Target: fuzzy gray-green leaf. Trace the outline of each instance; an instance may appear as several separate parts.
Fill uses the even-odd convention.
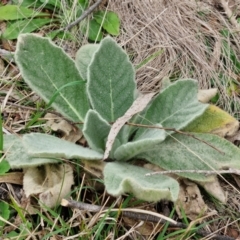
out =
[[[166,138],[166,134],[165,130],[159,129],[145,129],[145,130],[138,138],[131,142],[129,142],[120,146],[120,147],[116,149],[114,153],[114,157],[118,160],[123,160],[125,161],[130,159],[142,152],[148,151],[155,148],[157,144],[161,143]]]
[[[143,110],[151,100],[152,98],[155,94],[153,93],[149,93],[144,95],[138,96],[138,98],[134,101],[132,105],[125,113],[122,117],[118,118],[112,126],[107,139],[106,148],[104,154],[104,159],[107,159],[112,148],[112,144],[113,144],[116,137],[121,130],[121,137],[120,137],[123,141],[121,142],[125,142],[125,136],[130,136],[130,132],[131,128],[123,128],[126,122],[127,122],[135,115]]]
[[[112,38],[107,37],[101,41],[99,49],[95,53],[92,61],[89,66],[88,81],[88,91],[91,104],[94,110],[96,110],[106,121],[113,122],[120,117],[127,111],[134,101],[136,88],[135,78],[135,74],[134,69],[126,53],[122,49]]]
[[[57,163],[61,161],[61,160],[55,158],[35,157],[37,158],[30,156],[27,152],[27,148],[23,144],[22,138],[14,135],[4,135],[4,151],[7,155],[5,157],[12,169],[17,169],[30,167],[34,167],[46,164],[53,163]]]
[[[216,135],[210,134],[193,133],[199,140],[186,135],[180,134],[175,134],[168,138],[163,142],[156,147],[155,150],[151,150],[145,153],[139,155],[138,157],[147,159],[150,162],[159,166],[164,169],[169,170],[214,170],[212,169],[219,170],[224,168],[240,169],[240,149],[234,145],[230,142]],[[213,181],[214,177],[210,175],[201,174],[197,173],[180,173],[181,176],[186,177],[195,181],[205,182],[208,181]],[[209,146],[207,143],[212,144]]]
[[[30,133],[32,134],[27,134],[23,136],[23,143],[24,145],[27,150],[28,154],[34,157],[43,157],[52,158],[50,157],[60,158],[73,159],[75,158],[85,160],[101,160],[104,156],[100,153],[95,151],[70,142],[65,140],[60,139],[56,137],[50,135],[38,133]]]
[[[179,185],[177,181],[167,176],[162,175],[158,175],[147,177],[144,175],[152,171],[139,167],[135,166],[125,163],[115,162],[107,163],[104,169],[104,182],[106,189],[108,193],[114,196],[118,196],[125,193],[133,193],[136,198],[141,199],[147,201],[158,201],[162,199],[166,199],[172,201],[176,201],[178,196],[179,189]]]
[[[155,97],[147,110],[144,116],[143,124],[151,125],[158,124],[162,124],[163,127],[175,128],[175,129],[179,130],[185,127],[204,112],[209,105],[198,102],[197,96],[198,90],[198,85],[197,81],[193,80],[178,80],[178,81],[170,85],[166,88],[159,94]],[[139,133],[135,136],[137,137]]]
[[[55,109],[65,116],[74,121],[83,121],[86,113],[89,108],[89,104],[86,91],[85,81],[82,80],[73,60],[68,55],[64,53],[62,49],[54,45],[49,39],[40,37],[33,34],[21,34],[18,40],[15,57],[17,64],[26,83],[39,95],[48,103],[49,103],[57,92],[57,95],[52,104]]]
[[[81,75],[84,80],[87,80],[87,77],[88,67],[92,59],[93,55],[99,47],[99,44],[87,44],[83,46],[77,51],[76,58],[76,66],[78,69]]]
[[[106,140],[111,128],[111,125],[102,118],[97,112],[93,110],[89,110],[86,116],[83,131],[84,136],[86,139],[90,147],[91,148],[95,150],[100,152],[104,152]]]

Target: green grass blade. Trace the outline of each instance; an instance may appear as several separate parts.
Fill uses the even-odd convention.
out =
[[[162,54],[164,51],[165,50],[160,49],[162,50],[160,50],[155,53],[154,53],[141,62],[137,65],[135,67],[136,70],[140,69],[142,67],[148,63],[153,60],[158,56]]]
[[[75,82],[71,82],[66,84],[61,87],[54,93],[52,97],[48,103],[46,107],[46,111],[49,107],[50,109],[50,107],[55,100],[58,95],[60,94],[61,90],[62,90],[67,87],[76,85],[81,84],[85,84],[85,82],[77,81],[73,81]]]

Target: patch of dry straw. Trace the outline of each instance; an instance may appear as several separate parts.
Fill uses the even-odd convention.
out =
[[[235,81],[238,85],[238,77],[234,70],[234,65],[228,57],[223,58],[223,41],[226,41],[237,54],[239,54],[239,34],[237,34],[239,27],[236,18],[238,15],[238,11],[233,12],[233,10],[238,10],[240,4],[235,1],[228,1],[223,0],[219,1],[209,0],[202,1],[188,0],[181,1],[177,0],[125,0],[121,1],[115,0],[109,0],[107,9],[112,10],[118,14],[121,20],[121,33],[117,39],[118,41],[127,51],[136,65],[140,63],[153,54],[160,50],[164,51],[160,55],[141,68],[137,72],[137,80],[138,86],[141,91],[148,91],[159,90],[163,78],[179,79],[180,78],[192,78],[198,80],[200,88],[218,87],[221,94],[219,104],[226,110],[233,111],[230,105],[234,102],[235,106],[239,101],[237,94],[234,90],[230,95],[227,89],[231,81]],[[237,33],[229,37],[223,37],[219,31],[227,29],[232,33]],[[233,113],[236,113],[237,107]]]

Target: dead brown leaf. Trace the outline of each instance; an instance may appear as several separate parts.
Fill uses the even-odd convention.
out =
[[[199,189],[197,185],[194,183],[188,180],[182,180],[180,183],[180,190],[178,199],[176,203],[176,210],[180,218],[183,218],[182,214],[182,210],[184,213],[189,219],[194,220],[198,218],[204,214],[207,209],[207,205],[205,204],[203,200]]]
[[[222,188],[217,177],[214,178],[216,179],[212,182],[207,182],[205,183],[201,182],[197,183],[202,186],[206,191],[212,195],[217,199],[223,203],[226,203],[227,201],[227,195]]]
[[[48,164],[43,166],[28,168],[26,169],[23,182],[23,188],[27,197],[32,196],[39,196],[40,203],[45,205],[51,208],[57,205],[61,200],[64,197],[69,193],[74,182],[73,179],[73,171],[71,167],[67,164]]]
[[[203,103],[208,103],[217,93],[217,88],[213,88],[209,89],[202,89],[198,90],[198,100]]]
[[[63,139],[74,143],[78,141],[83,137],[82,133],[79,128],[77,128],[72,125],[68,122],[62,118],[56,115],[51,113],[47,113],[45,116],[46,119],[50,119],[46,122],[46,127],[48,127],[52,130],[57,132],[61,132],[63,135],[62,137]]]
[[[233,135],[228,137],[226,137],[227,140],[233,143],[236,141],[240,141],[240,130],[238,131]]]
[[[125,123],[129,120],[136,114],[144,110],[147,105],[151,100],[156,93],[147,93],[149,94],[141,95],[134,101],[132,105],[122,117],[118,118],[112,126],[107,139],[106,148],[103,159],[107,159],[111,150],[112,146],[117,135]]]

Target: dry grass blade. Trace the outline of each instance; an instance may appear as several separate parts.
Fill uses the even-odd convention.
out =
[[[231,22],[226,20],[221,3],[212,0],[196,1],[180,1],[176,0],[168,1],[164,0],[142,1],[138,0],[134,1],[119,1],[113,0],[109,2],[109,9],[117,12],[120,17],[122,25],[122,31],[117,40],[124,45],[128,52],[132,57],[133,62],[137,65],[152,54],[155,53],[161,49],[165,49],[163,53],[137,71],[137,80],[140,91],[151,91],[161,88],[161,81],[164,77],[168,77],[173,80],[181,78],[193,78],[198,80],[201,88],[217,87],[220,92],[220,104],[227,110],[231,112],[230,103],[231,99],[236,105],[239,101],[235,93],[229,95],[227,87],[232,80],[238,82],[238,77],[233,72],[234,65],[229,58],[222,60],[221,53],[223,46],[222,41],[226,40],[235,51],[239,55],[239,40],[233,35],[231,40],[222,36],[220,31],[226,29],[235,29]],[[235,16],[240,12],[234,12]],[[162,13],[159,17],[159,13]]]
[[[134,115],[142,111],[147,105],[151,100],[155,94],[156,93],[147,93],[149,94],[142,95],[137,98],[133,103],[132,105],[122,117],[118,118],[114,124],[113,124],[109,133],[106,145],[106,148],[103,159],[107,159],[111,150],[112,146],[117,135],[126,122],[131,119]]]
[[[186,229],[186,231],[191,231],[191,227],[196,224],[196,221],[200,221],[207,217],[204,217],[191,223],[189,224],[191,225],[186,225],[182,223],[177,222],[161,214],[141,209],[130,208],[122,209],[116,208],[112,208],[114,209],[110,209],[110,212],[116,211],[117,212],[121,212],[123,217],[133,218],[134,219],[144,221],[148,221],[158,223],[158,222],[163,223],[169,222],[169,226]],[[95,205],[83,203],[84,202],[79,202],[72,200],[63,199],[61,204],[66,207],[77,208],[83,210],[87,210],[95,212],[97,212],[97,216],[96,216],[91,220],[97,221],[97,217],[99,217],[99,213],[105,213],[109,211],[109,208],[107,207]],[[213,239],[220,240],[234,240],[234,238],[220,235],[206,231],[199,229],[201,230],[196,230],[196,233],[204,237],[206,237],[210,235],[212,235]],[[208,217],[215,214],[215,211],[207,216]],[[126,236],[131,233],[130,229],[125,235]],[[123,238],[118,238],[121,239]]]
[[[146,210],[130,208],[124,209],[114,208],[109,211],[113,212],[115,211],[119,212],[119,211],[123,213],[124,217],[125,216],[136,218],[143,220],[151,220],[155,219],[158,221],[160,221],[162,219],[166,221],[176,225],[178,223],[177,222],[161,214],[153,212],[150,212]],[[71,200],[63,199],[61,203],[62,206],[71,207],[94,212],[100,212],[101,210],[101,213],[107,212],[109,209],[108,207],[104,207],[90,204],[82,203],[84,202],[78,202]],[[145,214],[145,218],[144,216]]]

